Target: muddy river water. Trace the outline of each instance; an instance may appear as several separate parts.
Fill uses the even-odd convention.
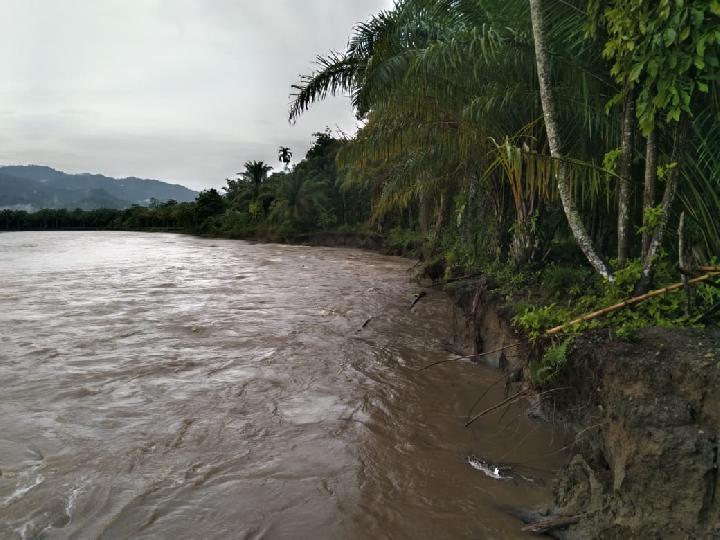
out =
[[[446,340],[452,335],[453,305],[442,293],[431,291],[410,311],[410,303],[420,287],[408,277],[412,261],[357,250],[256,244],[175,235],[99,232],[0,233],[0,538],[79,539],[361,538],[523,538],[519,524],[505,508],[534,506],[549,496],[551,470],[558,462],[559,436],[550,427],[529,421],[519,407],[485,417],[468,430],[463,425],[469,407],[500,374],[468,362],[451,362],[418,373],[421,366],[447,357]],[[502,481],[491,478],[467,464],[469,455],[523,465],[522,475]],[[502,384],[497,384],[482,402],[487,406],[502,399]]]

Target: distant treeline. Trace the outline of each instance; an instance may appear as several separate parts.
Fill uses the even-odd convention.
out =
[[[264,236],[270,238],[341,227],[354,227],[367,222],[370,216],[370,196],[360,188],[344,189],[336,163],[337,152],[347,142],[343,139],[335,137],[329,132],[315,133],[314,143],[303,160],[291,169],[286,165],[285,170],[271,174],[272,167],[261,161],[246,162],[244,171],[234,179],[228,179],[222,193],[215,189],[202,191],[193,202],[162,201],[152,200],[149,206],[134,205],[126,209],[69,210],[65,209],[45,209],[34,212],[18,210],[0,210],[0,231],[94,229],[117,230],[166,230],[232,237]],[[287,164],[291,155],[286,147],[280,158]]]

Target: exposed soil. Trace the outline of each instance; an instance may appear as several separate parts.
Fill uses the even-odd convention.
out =
[[[582,515],[579,523],[557,537],[565,538],[720,538],[720,481],[718,477],[718,436],[720,421],[720,330],[708,330],[651,328],[641,331],[634,343],[607,340],[596,334],[578,340],[555,387],[572,389],[556,392],[543,401],[546,412],[567,423],[577,433],[571,461],[556,481],[553,514]]]
[[[635,342],[612,340],[605,330],[576,339],[564,368],[549,388],[540,388],[530,413],[561,424],[575,435],[567,466],[556,477],[553,502],[539,514],[525,513],[527,519],[555,516],[580,516],[579,523],[551,533],[557,538],[576,539],[720,538],[720,477],[718,473],[720,422],[720,330],[650,328],[640,331]],[[462,312],[456,323],[455,347],[467,354],[493,350],[521,340],[511,325],[511,315],[486,283],[475,283],[450,290]],[[536,353],[528,344],[482,358],[484,362],[507,371],[510,385],[520,387],[525,384],[527,361]]]

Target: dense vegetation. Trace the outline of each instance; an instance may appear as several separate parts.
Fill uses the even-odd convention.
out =
[[[516,323],[534,336],[571,317],[681,279],[678,261],[687,267],[716,264],[720,249],[720,149],[716,143],[720,130],[720,1],[710,0],[403,0],[357,27],[344,49],[317,58],[317,70],[295,84],[289,120],[294,121],[312,104],[332,94],[348,94],[362,127],[352,139],[319,132],[305,158],[290,169],[291,150],[281,146],[278,157],[285,170],[274,173],[264,162],[248,162],[237,178],[229,179],[223,193],[205,190],[193,204],[166,203],[120,211],[0,213],[0,228],[99,227],[139,229],[166,228],[237,237],[283,238],[318,230],[359,230],[383,232],[394,246],[410,246],[445,278],[489,274],[516,309]],[[641,325],[708,324],[719,310],[720,292],[710,280],[696,287],[691,304],[680,294],[668,294],[579,327],[611,323],[628,337]]]
[[[354,231],[367,223],[370,215],[370,196],[362,189],[345,190],[336,163],[337,152],[348,143],[344,138],[337,138],[328,131],[314,134],[314,142],[304,158],[291,169],[287,166],[293,154],[288,147],[281,147],[278,158],[285,164],[285,170],[271,174],[272,166],[260,161],[245,162],[244,170],[233,179],[228,179],[222,193],[215,189],[206,190],[200,193],[193,202],[161,201],[152,198],[148,207],[136,204],[126,209],[71,210],[63,209],[45,209],[35,212],[5,209],[0,211],[0,230],[93,229],[176,231],[230,237],[258,237],[280,240],[306,232],[343,228]]]

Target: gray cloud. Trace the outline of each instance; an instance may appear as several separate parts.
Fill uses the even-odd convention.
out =
[[[393,3],[389,0],[105,0],[96,3],[85,0],[2,0],[0,14],[0,163],[42,163],[72,172],[88,171],[120,176],[143,176],[175,181],[196,188],[219,186],[248,159],[262,159],[275,165],[278,145],[291,146],[298,158],[307,150],[311,133],[329,126],[352,132],[355,124],[346,99],[337,98],[318,105],[293,126],[287,124],[290,84],[312,68],[311,60],[319,53],[343,48],[353,25]]]

